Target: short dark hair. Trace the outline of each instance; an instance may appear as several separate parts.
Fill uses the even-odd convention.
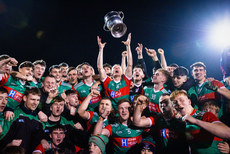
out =
[[[10,56],[5,54],[1,55],[0,56],[0,61],[6,59],[10,58]]]
[[[143,70],[141,71],[144,71],[142,66],[139,64],[138,64],[134,66],[133,71],[135,68],[139,68]]]
[[[118,106],[123,103],[126,102],[128,102],[131,106],[131,103],[129,99],[127,99],[123,98],[125,99],[120,99],[118,102],[117,106]]]
[[[103,69],[105,67],[110,67],[108,68],[112,69],[112,65],[108,64],[110,63],[106,63],[103,65]]]
[[[45,77],[43,81],[44,82],[47,77],[54,78],[56,82],[56,80],[55,77],[52,75],[49,75],[45,76]]]
[[[63,62],[58,65],[61,67],[69,67],[69,65],[67,63]]]
[[[53,126],[52,126],[50,130],[50,134],[51,133],[55,130],[59,130],[57,129],[62,130],[65,132],[66,130],[65,126],[61,124],[57,124]]]
[[[34,66],[32,62],[30,61],[26,61],[22,62],[19,66],[19,70],[20,69],[24,67],[32,67],[30,68],[34,69]]]
[[[70,89],[66,91],[65,92],[65,93],[67,96],[71,94],[76,94],[76,92],[74,90]]]
[[[70,68],[69,66],[67,73],[68,73],[73,70],[79,71],[74,67],[72,65]]]
[[[177,68],[173,71],[173,75],[176,76],[188,76],[189,73],[188,69],[182,66],[181,66]]]
[[[26,89],[24,93],[25,96],[28,96],[30,94],[37,95],[41,96],[41,92],[39,88],[35,87],[30,87],[26,88]]]
[[[42,60],[37,60],[33,62],[33,64],[34,66],[38,64],[40,64],[42,66],[46,67],[46,62],[45,61],[41,59]]]
[[[53,70],[51,69],[57,68],[55,69],[60,69],[60,66],[58,65],[52,65],[49,69],[49,73]]]
[[[190,67],[192,69],[195,67],[204,67],[202,68],[206,69],[206,65],[202,62],[197,62],[193,63]]]
[[[8,92],[6,88],[0,86],[0,93],[3,93],[1,94],[6,93],[8,94]]]
[[[55,96],[52,100],[50,104],[51,104],[51,107],[54,102],[59,102],[66,101],[60,96]]]

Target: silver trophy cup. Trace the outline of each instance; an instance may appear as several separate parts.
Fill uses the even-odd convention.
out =
[[[126,33],[127,29],[126,25],[123,23],[124,13],[122,11],[116,12],[118,11],[112,11],[108,13],[104,16],[104,19],[105,23],[103,29],[106,31],[111,31],[112,36],[116,38],[120,38],[121,37]]]

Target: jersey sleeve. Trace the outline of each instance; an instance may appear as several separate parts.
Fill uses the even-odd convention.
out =
[[[107,76],[106,77],[103,81],[102,80],[104,88],[107,88],[110,82],[111,82],[111,78]]]
[[[90,122],[92,119],[94,114],[93,111],[88,111],[89,115],[88,119],[86,119]]]
[[[213,122],[219,122],[219,120],[214,114],[210,112],[206,112],[206,114],[205,112],[202,118],[203,121],[212,123]]]
[[[4,74],[0,74],[0,86],[3,86],[8,80],[10,76],[10,75],[6,73]]]
[[[130,87],[132,79],[133,78],[129,78],[125,75],[123,77],[126,84],[128,84],[126,85]]]
[[[35,149],[33,152],[45,153],[45,150],[41,144],[39,144]]]
[[[224,88],[225,87],[224,84],[217,80],[215,80],[211,82],[214,87],[217,86],[219,88]]]
[[[107,125],[104,129],[107,129],[109,132],[111,137],[112,135],[112,126],[111,125]]]
[[[149,128],[150,127],[154,125],[155,125],[155,121],[153,117],[149,117],[147,118],[150,122]]]

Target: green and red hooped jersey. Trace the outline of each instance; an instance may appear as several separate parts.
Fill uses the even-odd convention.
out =
[[[194,93],[197,98],[198,102],[201,102],[208,99],[212,99],[219,100],[221,99],[221,95],[218,93],[212,90],[208,89],[204,86],[205,84],[211,82],[206,79],[205,82],[200,85],[197,85],[197,84],[189,89],[188,91],[188,95],[190,96]],[[211,83],[214,87],[223,88],[225,87],[221,82],[217,80],[213,80]]]
[[[114,153],[126,153],[130,148],[136,144],[141,142],[142,138],[141,132],[142,134],[143,130],[141,129],[134,129],[128,127],[128,126],[118,123],[114,123],[116,124],[111,124],[106,126],[105,129],[107,129],[109,132],[112,139],[112,140],[114,147]]]
[[[153,87],[144,87],[144,95],[146,95],[149,99],[149,109],[151,112],[160,113],[159,104],[159,99],[161,95],[165,93],[170,93],[163,87],[158,91],[154,91]]]
[[[87,120],[87,131],[90,131],[91,129],[91,127],[92,125],[97,123],[100,117],[97,112],[89,111],[88,110],[89,116]],[[109,123],[108,119],[104,119],[103,124],[103,128],[109,124]]]
[[[191,148],[191,152],[194,153],[202,153],[214,154],[221,153],[219,149],[217,148],[217,144],[223,142],[223,139],[217,137],[205,130],[198,126],[194,124],[188,123],[186,123],[186,133],[187,139]],[[218,118],[213,114],[210,112],[205,112],[194,109],[194,110],[190,115],[195,118],[203,121],[213,123],[220,122]]]
[[[80,103],[84,101],[86,97],[90,94],[90,91],[91,87],[96,81],[93,82],[92,85],[88,86],[90,85],[88,85],[83,81],[81,81],[81,82],[74,86],[73,90],[75,90],[77,94],[80,101]],[[101,99],[101,95],[100,95],[96,97],[93,97],[90,101],[88,108],[88,110],[93,111],[94,111],[95,108],[98,107],[99,103]],[[99,85],[97,90],[101,92],[102,91],[102,87]]]
[[[120,99],[129,99],[130,86],[131,84],[132,78],[129,78],[125,75],[123,75],[121,80],[120,82],[116,82],[109,77],[108,76],[102,81],[105,89],[105,95],[111,97],[112,99],[113,108],[116,110],[117,110],[117,104]]]
[[[7,74],[3,74],[0,79],[0,86],[2,86],[7,89],[7,90],[9,94],[8,93],[9,98],[8,96],[8,101],[7,106],[13,109],[14,109],[19,105],[20,105],[21,102],[23,98],[24,94],[25,91],[27,86],[20,80],[17,78],[13,78],[11,75]]]

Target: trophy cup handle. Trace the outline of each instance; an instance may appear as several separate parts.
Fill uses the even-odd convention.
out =
[[[107,31],[111,31],[107,28],[106,24],[106,22],[103,27],[104,30]]]
[[[118,12],[118,13],[120,16],[123,21],[124,15],[125,14],[121,11]]]

